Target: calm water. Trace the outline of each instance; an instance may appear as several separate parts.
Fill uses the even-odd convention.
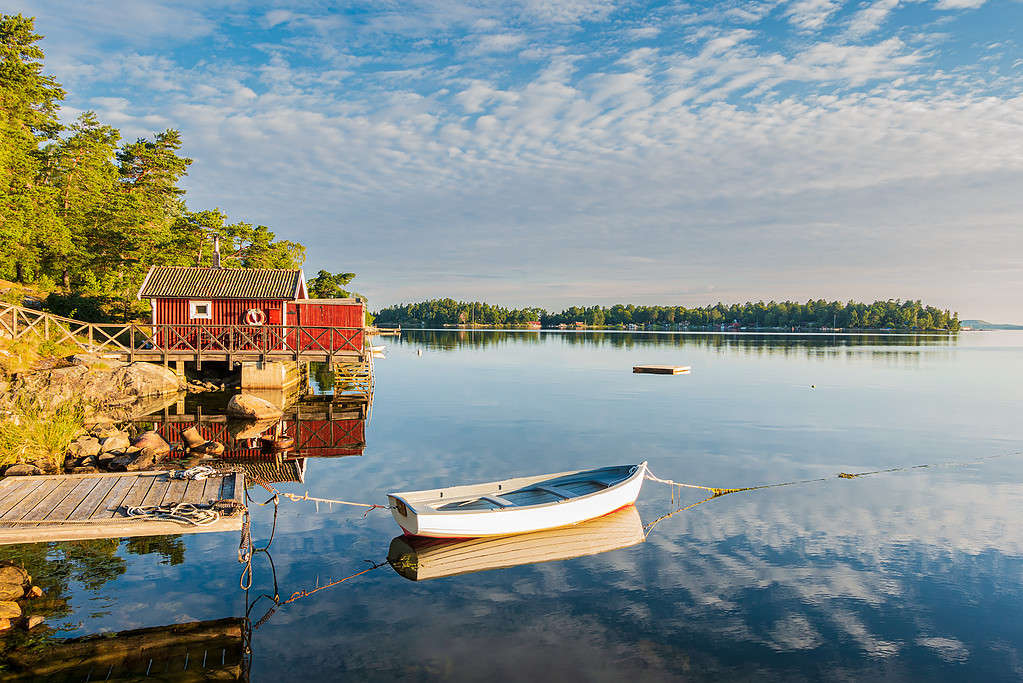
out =
[[[817,482],[727,495],[660,521],[644,543],[591,556],[414,582],[385,566],[280,608],[251,632],[251,679],[261,681],[347,676],[357,680],[581,680],[772,679],[1019,680],[1023,668],[1023,455],[841,480],[836,474],[931,463],[964,463],[1023,450],[1020,403],[1023,333],[976,333],[946,336],[822,336],[411,332],[388,344],[387,359],[377,363],[377,388],[363,456],[307,459],[304,481],[279,488],[324,497],[382,503],[385,492],[645,460],[660,477],[725,487],[825,478]],[[247,604],[275,587],[268,557],[259,554],[250,596],[238,589],[237,535],[213,533],[152,542],[7,549],[40,563],[34,573],[62,589],[67,612],[49,620],[59,638],[245,615]],[[281,598],[380,563],[398,529],[388,514],[283,502],[270,551]],[[668,488],[648,481],[636,507],[645,524],[672,510]],[[632,375],[633,363],[676,363],[694,367],[688,376]],[[252,524],[256,543],[267,541],[272,509],[258,508]],[[254,622],[272,606],[264,599],[251,608]],[[63,560],[42,565],[42,554]]]

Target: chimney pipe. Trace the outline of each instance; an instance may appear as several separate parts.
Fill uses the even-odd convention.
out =
[[[219,235],[214,235],[214,251],[212,261],[212,268],[222,268],[221,264],[220,245]]]

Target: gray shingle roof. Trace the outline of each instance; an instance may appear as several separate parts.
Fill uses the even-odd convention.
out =
[[[235,298],[270,299],[295,299],[302,279],[302,271],[297,269],[248,269],[152,266],[138,294],[138,299],[153,298],[195,298],[212,299]]]

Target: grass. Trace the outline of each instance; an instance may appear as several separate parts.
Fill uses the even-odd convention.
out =
[[[0,375],[8,375],[32,369],[43,359],[65,357],[81,351],[78,347],[65,341],[58,341],[54,339],[45,339],[40,336],[32,335],[27,335],[15,341],[0,338]]]
[[[85,431],[84,422],[85,412],[84,405],[79,402],[68,402],[52,410],[45,410],[34,402],[26,401],[17,406],[14,412],[0,417],[0,465],[6,466],[11,464],[44,461],[51,464],[57,470],[61,469],[69,444]]]

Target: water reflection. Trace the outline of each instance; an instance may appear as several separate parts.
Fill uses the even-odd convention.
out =
[[[8,670],[19,680],[40,680],[61,682],[150,680],[197,681],[207,680],[236,681],[249,680],[243,643],[247,625],[242,618],[227,618],[217,620],[167,625],[73,638],[50,644],[47,648],[26,648],[9,654],[7,660]]]
[[[388,563],[401,576],[416,581],[529,564],[540,563],[598,554],[635,545],[644,541],[643,528],[638,511],[632,505],[602,517],[569,527],[504,537],[454,540],[401,536],[392,539],[387,556]]]

